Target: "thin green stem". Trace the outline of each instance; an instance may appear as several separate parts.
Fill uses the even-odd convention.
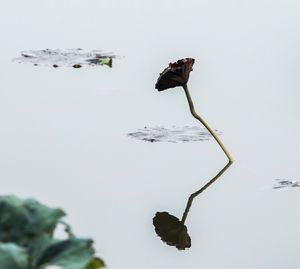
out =
[[[213,183],[229,168],[232,163],[230,160],[218,173],[217,175],[216,175],[207,183],[199,190],[191,194],[189,198],[184,212],[182,218],[181,222],[184,224],[188,214],[193,202],[193,199],[200,194],[206,189]]]
[[[214,138],[216,141],[220,146],[230,162],[232,163],[234,161],[230,154],[227,150],[224,145],[214,132],[208,125],[195,111],[192,99],[189,92],[187,85],[185,85],[183,86],[189,105],[190,111],[194,118],[195,118],[201,122]]]

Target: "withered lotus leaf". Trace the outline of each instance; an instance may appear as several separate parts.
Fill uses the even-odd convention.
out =
[[[167,89],[169,88],[173,88],[179,86],[183,86],[187,84],[189,77],[190,72],[193,70],[193,65],[195,60],[192,58],[184,58],[174,63],[170,63],[169,66],[165,69],[163,71],[160,75],[156,83],[155,87],[158,91],[162,91]]]

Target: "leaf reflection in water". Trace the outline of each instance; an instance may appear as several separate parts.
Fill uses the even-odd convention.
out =
[[[175,246],[179,250],[184,250],[191,247],[191,239],[188,233],[187,226],[186,228],[185,222],[189,213],[194,199],[210,186],[231,166],[232,162],[230,160],[214,177],[201,188],[195,192],[190,195],[185,209],[181,220],[174,216],[169,214],[168,212],[157,212],[153,220],[153,224],[155,228],[155,231],[162,241],[166,243],[171,246]]]
[[[187,227],[176,217],[172,215],[171,215],[167,212],[157,212],[154,218],[153,219],[153,225],[155,226],[155,230],[156,232],[164,242],[171,246],[175,246],[176,248],[180,250],[184,250],[186,248],[190,248],[191,246],[191,240],[189,235],[188,234]]]

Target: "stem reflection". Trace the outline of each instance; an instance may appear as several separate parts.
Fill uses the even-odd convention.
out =
[[[189,198],[184,212],[181,220],[167,212],[157,212],[153,220],[153,224],[155,228],[155,231],[162,241],[166,243],[171,246],[175,246],[178,250],[183,250],[191,247],[191,239],[188,233],[188,230],[185,224],[186,220],[194,199],[195,198],[210,186],[231,166],[232,162],[230,160],[216,175],[199,190],[191,194]]]
[[[230,160],[215,176],[200,189],[197,191],[191,194],[189,198],[184,212],[182,217],[181,222],[184,224],[186,220],[187,216],[192,205],[194,199],[218,179],[231,165],[232,163]]]

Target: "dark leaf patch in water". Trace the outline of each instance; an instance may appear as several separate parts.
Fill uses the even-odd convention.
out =
[[[62,67],[67,67],[80,68],[84,66],[98,66],[104,65],[112,67],[113,59],[117,57],[111,53],[105,53],[100,50],[85,51],[79,48],[77,49],[64,49],[66,50],[59,49],[51,50],[53,49],[36,50],[22,51],[20,57],[13,59],[20,63],[28,63],[32,64],[36,66],[40,65],[45,66],[51,66],[55,68]]]
[[[176,217],[172,215],[171,215],[167,212],[157,212],[154,218],[153,219],[153,224],[155,228],[155,231],[160,238],[166,243],[171,246],[175,246],[176,248],[180,250],[184,250],[191,247],[191,239],[188,233],[187,227]]]
[[[185,126],[183,127],[179,127],[173,126],[172,128],[156,127],[145,127],[142,129],[138,129],[136,132],[128,133],[128,136],[137,139],[144,141],[151,142],[172,142],[170,143],[187,142],[206,141],[211,138],[211,134],[204,128],[194,126],[194,127]],[[216,130],[215,130],[218,136],[222,133]]]
[[[285,180],[281,179],[276,179],[276,183],[273,187],[273,189],[277,189],[291,187],[291,188],[294,187],[300,187],[300,181]]]

